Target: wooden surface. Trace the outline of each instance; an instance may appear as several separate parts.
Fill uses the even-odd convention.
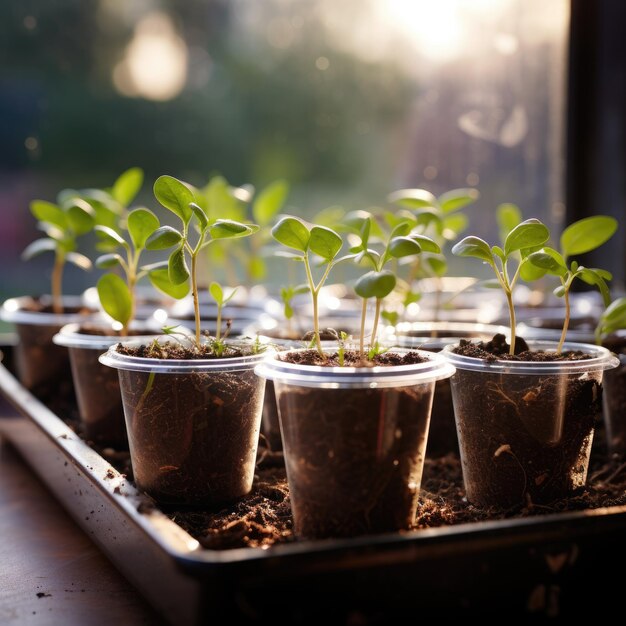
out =
[[[57,503],[13,449],[0,440],[0,625],[109,626],[160,624],[160,619]]]

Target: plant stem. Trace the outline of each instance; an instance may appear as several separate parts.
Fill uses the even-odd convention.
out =
[[[62,278],[64,262],[64,256],[56,254],[55,261],[52,273],[52,306],[54,314],[63,314],[62,291]]]
[[[371,345],[374,346],[376,342],[376,337],[378,328],[378,324],[380,315],[380,311],[382,303],[382,298],[376,298],[376,304],[374,321],[371,336]]]
[[[216,337],[216,341],[219,341],[221,336],[221,327],[222,309],[222,305],[218,303],[217,308],[217,320]]]
[[[191,254],[191,274],[192,292],[194,309],[195,329],[195,341],[198,351],[200,347],[200,316],[198,292],[197,279],[197,254]]]
[[[511,334],[509,354],[513,356],[515,352],[516,334],[516,321],[514,308],[513,303],[512,295],[512,291],[507,289],[505,292],[508,306],[509,310],[510,326]]]
[[[312,298],[313,310],[314,338],[317,350],[321,357],[325,359],[325,356],[321,344],[319,329],[319,323],[318,300],[319,289],[323,283],[323,279],[317,287],[314,282],[308,258],[305,254],[304,259],[304,263],[307,277]]]
[[[566,336],[569,324],[570,318],[570,313],[569,290],[567,286],[566,287],[564,295],[565,309],[565,317],[561,335],[557,348],[557,354],[560,355],[562,351]]]
[[[364,360],[364,342],[365,328],[367,305],[367,299],[363,297],[361,316],[360,335],[359,342],[359,346],[360,360]]]

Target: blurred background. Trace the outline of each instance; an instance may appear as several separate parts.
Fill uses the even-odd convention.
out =
[[[38,235],[27,204],[34,198],[53,200],[60,189],[109,186],[126,167],[141,166],[147,174],[139,203],[157,209],[150,187],[157,176],[167,172],[201,187],[216,172],[235,185],[247,183],[260,187],[277,178],[287,179],[291,188],[285,210],[306,217],[336,204],[349,210],[384,205],[387,193],[402,187],[424,187],[437,194],[454,187],[478,187],[481,201],[468,209],[471,231],[492,241],[498,236],[493,210],[501,202],[517,202],[526,217],[537,216],[558,231],[566,218],[566,189],[582,202],[581,190],[566,184],[566,130],[590,112],[583,106],[568,118],[568,86],[585,93],[580,82],[571,81],[571,16],[586,11],[564,0],[136,0],[25,0],[0,3],[0,229],[1,296],[49,291],[49,259],[43,257],[24,263],[18,258],[25,245]],[[624,212],[623,180],[618,169],[613,186],[622,193],[613,206],[587,206],[576,213]],[[66,291],[77,293],[98,278],[67,267]],[[582,32],[594,46],[605,30],[587,34],[589,23]],[[618,2],[587,3],[619,11]],[[589,71],[605,66],[598,55]],[[622,242],[613,252],[624,258]],[[614,73],[601,80],[615,83]]]

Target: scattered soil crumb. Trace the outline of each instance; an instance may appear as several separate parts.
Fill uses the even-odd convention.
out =
[[[37,592],[36,595],[39,599],[46,597],[51,597],[52,595],[53,594],[42,592]]]

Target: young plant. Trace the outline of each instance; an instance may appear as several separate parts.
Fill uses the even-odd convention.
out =
[[[413,232],[429,236],[442,250],[445,244],[456,241],[462,232],[467,228],[468,218],[461,210],[477,201],[480,196],[478,190],[471,188],[451,189],[437,197],[425,189],[405,189],[394,192],[388,196],[388,201],[407,209],[396,216],[396,220],[405,220],[410,215],[414,221]],[[410,303],[419,301],[419,294],[413,291],[413,283],[420,278],[435,278],[437,286],[434,316],[438,319],[441,293],[441,279],[447,272],[447,263],[444,255],[440,253],[426,253],[416,257],[411,261],[409,274],[406,280],[407,285],[403,305],[405,309]]]
[[[95,212],[95,218],[96,224],[107,226],[117,231],[124,226],[128,215],[128,210],[143,185],[144,175],[143,170],[137,167],[133,167],[123,172],[114,182],[110,188],[98,189],[66,190],[65,194],[68,200],[75,197],[80,197],[92,206]]]
[[[599,345],[605,337],[619,330],[626,328],[626,297],[622,297],[613,301],[605,310],[601,316],[598,324],[595,330],[595,335],[596,341]]]
[[[94,229],[99,239],[98,249],[108,252],[96,259],[96,266],[103,269],[118,268],[122,271],[124,278],[117,273],[107,273],[100,278],[97,284],[98,295],[103,308],[111,317],[122,325],[121,336],[127,335],[129,326],[135,316],[136,302],[136,283],[148,273],[148,269],[139,267],[141,255],[145,248],[147,239],[160,225],[158,218],[148,209],[139,208],[129,212],[127,219],[128,236],[124,236],[123,232],[107,226],[97,225]]]
[[[225,297],[224,291],[221,285],[215,281],[210,284],[209,291],[215,301],[217,306],[217,324],[215,340],[219,342],[221,338],[221,325],[223,308],[234,296],[237,290],[237,288],[232,289],[229,295]]]
[[[210,263],[218,263],[224,266],[227,281],[231,285],[237,284],[238,266],[247,284],[253,284],[266,277],[267,269],[263,251],[265,245],[271,237],[269,227],[284,204],[289,188],[285,180],[275,180],[255,194],[255,188],[249,184],[233,188],[223,176],[213,176],[206,186],[195,193],[198,204],[203,208],[209,217],[217,216],[245,223],[249,220],[259,225],[260,230],[257,236],[247,239],[239,245],[229,247],[228,254],[230,263],[226,263],[226,249],[220,245],[214,245],[207,249],[206,253]],[[236,263],[231,263],[234,256]]]
[[[304,263],[308,287],[311,293],[313,310],[314,340],[317,350],[321,357],[325,357],[321,344],[319,329],[318,295],[334,265],[341,260],[336,258],[343,245],[341,237],[332,229],[316,225],[309,226],[301,219],[291,216],[285,216],[272,228],[272,235],[276,241],[290,249],[298,251],[294,253],[288,253],[289,257]],[[324,269],[321,277],[316,282],[311,267],[311,254],[321,258],[321,265]]]
[[[397,282],[396,273],[384,267],[394,260],[415,257],[424,251],[436,254],[441,252],[439,245],[429,237],[411,232],[412,221],[399,221],[383,243],[382,253],[370,247],[370,237],[375,218],[366,212],[362,212],[359,231],[360,243],[350,249],[351,255],[357,263],[369,265],[373,269],[358,279],[355,285],[355,291],[362,300],[360,343],[360,355],[364,358],[364,344],[367,303],[370,298],[375,298],[376,302],[375,314],[370,339],[370,345],[376,346],[377,333],[383,300],[395,289]]]
[[[560,251],[550,247],[545,247],[529,255],[530,262],[543,274],[547,273],[559,277],[561,283],[554,291],[555,295],[564,298],[565,308],[565,316],[561,335],[557,349],[557,354],[561,353],[568,329],[570,318],[570,308],[569,295],[572,284],[577,279],[598,288],[607,307],[610,301],[609,287],[605,282],[613,277],[610,272],[597,268],[588,268],[581,266],[575,261],[569,262],[569,257],[589,252],[597,248],[611,238],[617,229],[617,222],[613,217],[600,215],[585,218],[573,223],[564,230],[560,239]]]
[[[504,243],[504,249],[496,245],[491,247],[481,238],[474,236],[465,237],[452,248],[452,253],[459,256],[477,258],[489,265],[494,272],[498,283],[505,295],[509,310],[511,341],[510,339],[510,354],[514,355],[516,339],[516,323],[513,302],[513,290],[520,276],[521,269],[529,261],[529,255],[539,249],[548,240],[550,235],[547,227],[537,219],[531,218],[515,226],[506,236]],[[508,266],[511,261],[517,261],[517,268],[513,274]]]
[[[303,294],[309,292],[309,285],[303,285],[293,286],[289,285],[289,286],[281,288],[280,295],[283,305],[283,313],[287,323],[287,332],[290,337],[294,331],[293,324],[293,318],[295,314],[292,304],[293,298],[297,295]]]
[[[179,180],[170,176],[160,176],[154,184],[154,194],[158,201],[180,219],[182,227],[178,230],[170,226],[160,226],[146,239],[146,248],[150,250],[161,250],[174,248],[167,262],[154,265],[149,268],[149,278],[155,287],[176,298],[184,297],[191,287],[193,300],[195,324],[195,346],[199,350],[201,341],[200,315],[198,296],[198,263],[201,251],[213,242],[250,236],[260,228],[254,224],[245,224],[234,220],[209,218],[207,214],[195,201],[194,195],[188,186]]]
[[[30,207],[31,212],[38,221],[38,228],[48,236],[36,240],[27,246],[21,255],[24,260],[28,260],[48,250],[54,253],[54,264],[52,272],[51,284],[52,306],[54,313],[59,314],[63,312],[62,295],[62,283],[65,264],[69,262],[84,270],[90,269],[92,264],[88,258],[76,251],[78,237],[87,233],[94,228],[94,210],[88,203],[76,197],[61,202],[57,205],[43,200],[35,200],[31,202]],[[61,191],[60,198],[65,194]]]

